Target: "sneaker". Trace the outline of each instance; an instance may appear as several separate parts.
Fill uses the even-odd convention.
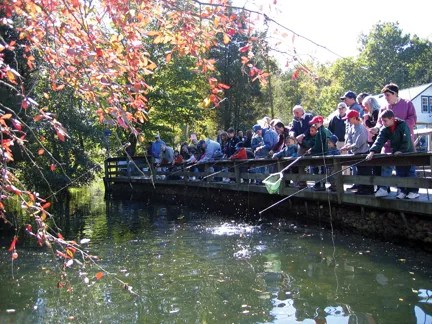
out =
[[[398,199],[404,199],[406,196],[407,195],[402,192],[401,192],[397,194],[396,197]]]
[[[414,192],[410,192],[410,194],[409,192],[407,196],[406,194],[406,198],[409,199],[415,199],[419,197],[419,194]]]
[[[347,191],[353,191],[358,190],[358,185],[356,184],[352,185],[351,187],[347,188]]]
[[[375,194],[375,196],[376,198],[388,196],[388,193],[386,189],[380,188],[379,188]]]

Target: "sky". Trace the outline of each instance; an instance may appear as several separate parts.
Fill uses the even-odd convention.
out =
[[[421,38],[432,40],[432,23],[431,15],[432,4],[427,1],[414,0],[408,1],[394,0],[390,1],[374,0],[353,1],[349,0],[329,0],[325,1],[299,0],[295,1],[287,0],[233,0],[233,5],[264,13],[282,26],[270,23],[272,38],[272,46],[281,51],[289,54],[277,54],[279,62],[286,65],[292,63],[292,54],[294,50],[300,59],[306,60],[310,57],[317,59],[322,63],[335,60],[341,57],[354,56],[358,54],[358,40],[361,33],[368,34],[372,26],[380,22],[398,22],[403,34],[415,34]],[[256,26],[264,26],[262,21],[256,20]],[[259,15],[251,15],[252,20],[256,19]],[[301,36],[294,36],[291,31]],[[303,39],[307,38],[317,44]]]

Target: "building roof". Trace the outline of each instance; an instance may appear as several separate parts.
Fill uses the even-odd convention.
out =
[[[422,93],[430,87],[432,86],[432,83],[427,83],[429,84],[425,84],[418,86],[414,87],[400,90],[399,93],[399,97],[413,101],[411,100],[413,100]]]
[[[401,98],[406,99],[412,101],[430,87],[432,87],[432,83],[429,83],[418,86],[404,89],[400,90],[398,96]],[[379,94],[374,96],[378,101],[381,106],[383,106],[387,104],[383,94]]]

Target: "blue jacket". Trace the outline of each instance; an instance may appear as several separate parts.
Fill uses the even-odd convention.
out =
[[[206,142],[206,146],[204,155],[203,155],[199,161],[200,162],[206,162],[211,161],[215,159],[220,159],[223,155],[223,154],[221,150],[221,146],[218,142],[208,139],[204,142]]]
[[[310,128],[309,122],[313,119],[313,115],[309,113],[305,113],[302,118],[298,119],[293,118],[292,127],[289,131],[293,132],[295,137],[299,135],[304,134],[305,135],[309,133],[309,126]]]
[[[263,142],[264,142],[263,147],[257,152],[255,152],[255,156],[259,158],[266,158],[270,150],[272,150],[274,146],[275,146],[279,139],[279,135],[274,130],[267,128],[262,130]]]
[[[273,154],[272,158],[276,158],[291,157],[297,157],[297,150],[298,148],[296,144],[292,144],[294,145],[287,146],[282,150],[274,154]]]
[[[161,145],[166,143],[159,138],[154,142],[152,143],[151,150],[152,157],[158,159],[160,158],[161,150]]]

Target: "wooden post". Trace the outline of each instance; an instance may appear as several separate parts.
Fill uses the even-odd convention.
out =
[[[344,189],[343,176],[342,171],[341,173],[342,167],[340,161],[337,159],[333,159],[333,168],[332,173],[334,173],[339,172],[332,177],[334,177],[334,180],[332,180],[336,187],[337,199],[339,205],[342,201],[342,197],[344,193]]]
[[[242,185],[241,184],[240,172],[240,168],[237,162],[238,161],[234,161],[234,167],[235,177],[237,185],[238,186]]]

